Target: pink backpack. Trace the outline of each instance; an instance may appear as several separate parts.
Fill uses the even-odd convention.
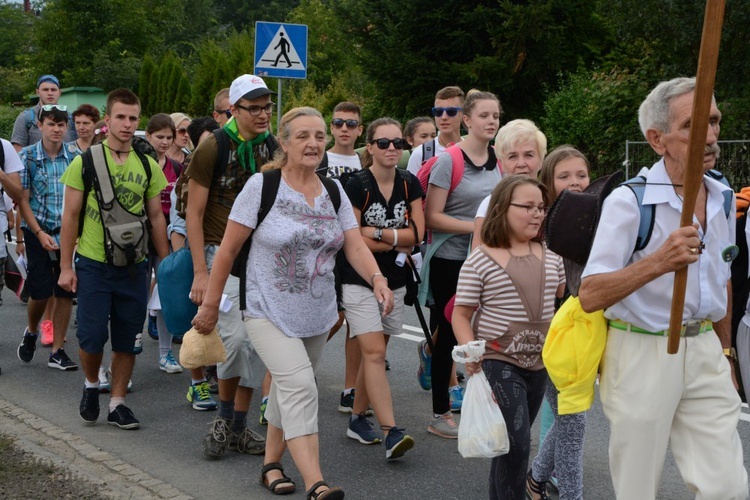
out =
[[[464,160],[462,151],[458,145],[454,144],[445,149],[444,153],[450,154],[452,161],[452,169],[451,184],[449,189],[449,193],[455,190],[462,178],[464,173]],[[417,173],[417,177],[424,193],[427,193],[428,185],[432,167],[440,155],[431,158],[424,162]]]

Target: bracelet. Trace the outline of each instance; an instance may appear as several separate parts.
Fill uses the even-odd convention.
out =
[[[16,243],[19,244],[23,244],[24,242],[24,240],[17,240]]]
[[[374,279],[378,276],[382,277],[386,282],[387,283],[388,283],[388,279],[380,272],[377,272],[373,274],[371,278],[371,285],[374,289]]]
[[[393,233],[394,240],[393,243],[393,248],[396,248],[398,245],[398,233],[396,229],[392,229]]]
[[[39,233],[44,231],[43,230],[42,228],[38,229],[34,234],[36,236],[38,236]]]

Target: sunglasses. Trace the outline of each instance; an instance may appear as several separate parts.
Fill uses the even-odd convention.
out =
[[[222,113],[226,115],[227,118],[231,118],[232,116],[231,110],[230,109],[226,109],[224,110],[215,110],[216,113],[222,114]]]
[[[431,111],[434,117],[441,117],[445,113],[447,113],[449,117],[455,117],[458,112],[462,111],[462,107],[433,107]]]
[[[346,125],[348,129],[353,129],[359,126],[359,121],[351,119],[345,120],[340,118],[336,118],[331,121],[331,126],[334,128],[339,129]]]
[[[180,134],[186,134],[188,133],[188,129],[184,127],[182,127],[175,130]]]
[[[52,111],[54,109],[60,110],[61,111],[66,112],[68,108],[64,105],[52,104],[42,105],[42,110],[48,112]]]
[[[383,150],[387,150],[392,142],[395,149],[403,149],[405,146],[405,140],[399,138],[391,139],[383,138],[379,138],[381,139],[376,139],[371,142],[371,144],[376,144],[379,149]]]
[[[263,110],[268,114],[271,114],[273,111],[275,103],[271,102],[263,106],[244,106],[239,104],[235,104],[235,107],[245,110],[252,116],[256,116],[260,115]]]

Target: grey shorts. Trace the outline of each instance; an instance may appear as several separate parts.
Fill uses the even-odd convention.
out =
[[[223,291],[232,303],[232,309],[228,312],[219,311],[217,327],[221,338],[227,352],[227,358],[225,362],[217,364],[217,375],[219,379],[228,379],[240,377],[239,386],[256,389],[260,388],[265,375],[266,367],[255,350],[247,334],[241,312],[239,308],[239,278],[229,275]],[[206,263],[210,272],[218,246],[208,245],[205,250]]]
[[[381,314],[381,307],[378,303],[372,290],[364,286],[343,284],[343,302],[345,309],[345,316],[350,328],[350,336],[354,337],[361,334],[373,332],[382,332],[388,335],[397,335],[401,333],[404,314],[404,297],[407,289],[403,287],[393,290],[394,298],[394,307],[390,314],[384,317]]]

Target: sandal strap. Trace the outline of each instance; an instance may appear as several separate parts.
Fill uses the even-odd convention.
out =
[[[284,470],[282,464],[279,462],[273,462],[263,465],[262,470],[262,475],[264,475],[268,472],[274,470],[278,470],[282,472],[282,474],[284,474]]]
[[[281,484],[290,484],[294,486],[295,485],[294,481],[290,478],[284,475],[285,476],[281,478],[274,481],[270,483],[268,487],[271,492],[275,492],[276,486],[280,485]]]
[[[322,486],[330,487],[326,482],[321,480],[316,483],[307,491],[306,495],[308,500],[315,500],[322,494],[327,490],[322,491],[317,493],[316,490]]]

